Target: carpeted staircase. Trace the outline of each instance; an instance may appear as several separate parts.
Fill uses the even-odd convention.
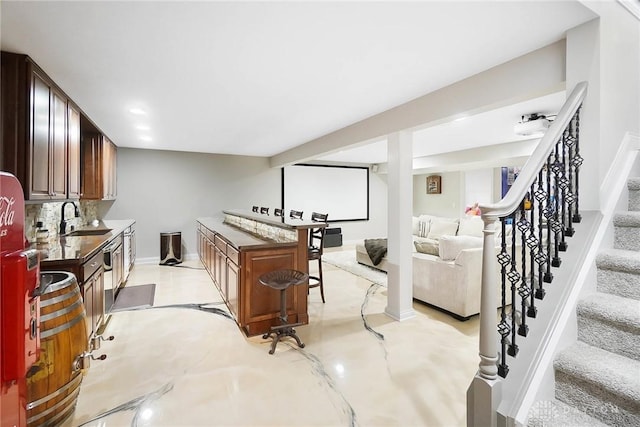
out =
[[[628,181],[629,197],[629,211],[616,213],[613,220],[614,230],[614,249],[602,250],[597,257],[597,292],[590,294],[577,303],[578,342],[557,354],[554,364],[556,386],[555,391],[556,401],[538,402],[531,409],[528,423],[529,427],[556,426],[611,426],[640,427],[640,178],[633,178]]]

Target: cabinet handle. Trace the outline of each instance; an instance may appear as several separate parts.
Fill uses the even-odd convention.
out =
[[[98,265],[98,262],[94,262],[89,266],[94,267]]]

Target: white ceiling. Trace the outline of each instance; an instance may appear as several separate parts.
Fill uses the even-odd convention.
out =
[[[500,145],[511,142],[525,141],[533,138],[529,136],[519,136],[514,133],[514,126],[524,114],[539,113],[554,117],[560,109],[566,98],[565,90],[556,93],[485,112],[454,121],[423,129],[413,132],[413,158],[425,157],[448,152],[467,150],[473,148]],[[320,157],[318,160],[336,162],[379,164],[387,162],[387,152],[386,137],[354,148]]]
[[[573,0],[492,2],[485,1],[341,2],[173,2],[159,1],[105,2],[93,1],[1,1],[1,49],[29,54],[118,146],[258,156],[272,156],[563,38],[566,30],[595,17],[592,12]],[[488,145],[503,137],[475,129],[470,133],[457,131],[468,125],[462,122],[418,132],[415,139],[440,142],[428,145],[424,154],[453,149],[465,144]],[[501,113],[511,131],[516,117],[527,112],[521,107]],[[555,109],[556,100],[547,99],[535,112]],[[128,112],[135,106],[147,112],[139,117]],[[490,123],[495,117],[488,113],[481,123]],[[148,126],[149,130],[137,130],[138,125]]]

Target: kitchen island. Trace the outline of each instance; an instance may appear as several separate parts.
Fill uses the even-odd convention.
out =
[[[271,327],[279,325],[280,305],[279,292],[260,284],[257,279],[263,274],[280,269],[293,269],[308,273],[307,245],[309,228],[326,227],[325,223],[288,219],[257,214],[249,211],[235,210],[227,210],[219,217],[197,218],[198,252],[201,260],[224,299],[229,309],[239,326],[247,336],[259,335],[269,331]],[[287,310],[288,318],[291,323],[308,323],[307,303],[308,283],[290,288],[287,292]]]

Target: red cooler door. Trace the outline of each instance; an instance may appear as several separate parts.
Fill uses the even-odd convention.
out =
[[[24,378],[30,366],[36,362],[40,345],[39,320],[39,299],[37,294],[39,285],[39,271],[38,254],[36,250],[30,250],[6,254],[2,257],[1,264],[1,306],[2,372],[2,382],[12,381]]]

